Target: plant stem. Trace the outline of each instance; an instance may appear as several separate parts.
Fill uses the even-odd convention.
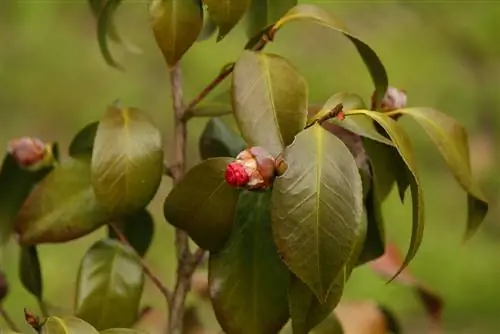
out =
[[[146,276],[148,276],[155,285],[166,299],[168,304],[171,304],[172,294],[169,290],[161,281],[151,270],[142,258],[141,259],[140,263]],[[114,231],[118,237],[121,242],[132,248],[129,241],[116,224],[110,223],[109,225]]]
[[[5,321],[7,325],[12,331],[16,332],[20,332],[19,328],[17,326],[13,320],[3,307],[4,306],[0,306],[0,314]]]

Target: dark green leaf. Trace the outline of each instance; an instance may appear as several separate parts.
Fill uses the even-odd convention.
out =
[[[110,105],[104,117],[100,122],[95,139],[92,160],[92,184],[98,202],[110,212],[115,215],[124,215],[134,212],[147,206],[159,187],[164,169],[163,162],[162,138],[159,130],[152,122],[146,113],[136,108],[117,108]]]
[[[149,9],[150,21],[156,41],[169,67],[174,67],[182,57],[194,43],[197,39],[202,29],[203,23],[203,10],[201,4],[193,0],[184,1],[168,0],[153,0],[150,5]]]
[[[362,224],[363,206],[363,192],[359,172],[353,157],[345,145],[336,137],[317,124],[298,134],[293,144],[285,149],[283,156],[288,165],[286,173],[276,179],[273,190],[273,231],[277,247],[285,262],[298,278],[307,284],[321,302],[325,301],[334,281],[350,258],[357,241],[357,233]]]
[[[207,117],[220,116],[227,115],[232,113],[232,106],[220,103],[204,103],[206,104],[201,104],[197,106],[189,111],[189,117]]]
[[[278,256],[271,232],[270,201],[271,191],[259,192],[242,191],[239,196],[233,232],[229,240],[221,251],[215,254],[210,254],[209,271],[209,280],[212,304],[219,323],[226,333],[255,334],[276,334],[289,318],[287,295],[289,276],[289,272]]]
[[[75,307],[77,316],[90,323],[99,330],[120,327],[128,327],[134,324],[137,317],[144,285],[144,276],[139,257],[131,248],[115,240],[106,239],[96,242],[87,252],[80,265],[77,283],[76,303]]]
[[[268,26],[276,22],[293,7],[297,4],[297,0],[252,0],[246,16],[247,30],[247,35],[250,39]]]
[[[149,334],[146,332],[134,329],[120,328],[114,328],[112,329],[108,329],[100,332],[100,334]]]
[[[99,13],[97,25],[97,35],[100,49],[103,56],[107,64],[117,69],[123,70],[123,66],[116,61],[111,54],[109,49],[108,40],[109,32],[114,30],[113,20],[113,16],[116,10],[123,0],[107,0],[103,5]]]
[[[116,224],[128,241],[138,254],[142,257],[146,254],[152,241],[154,233],[154,220],[150,213],[146,210],[141,210],[141,211],[128,215],[120,219],[120,222]],[[113,228],[109,227],[108,230],[110,238],[119,239]]]
[[[92,189],[90,177],[90,167],[88,163],[83,161],[71,159],[55,167],[53,171],[41,182],[37,186],[25,201],[16,218],[15,228],[21,244],[33,244],[59,242],[66,242],[86,235],[106,223],[109,218],[105,211],[97,203]]]
[[[385,130],[397,149],[400,155],[407,167],[406,171],[407,175],[412,176],[409,180],[412,200],[413,220],[412,225],[412,232],[409,249],[406,256],[400,271],[404,269],[411,261],[417,252],[422,240],[424,228],[424,204],[422,192],[419,181],[418,174],[417,165],[413,155],[413,151],[411,143],[406,133],[399,123],[387,115],[378,112],[366,110],[358,110],[345,113],[348,115],[362,114],[370,117],[380,125]],[[374,173],[377,173],[376,168]]]
[[[81,319],[72,316],[66,317],[60,317],[52,316],[47,318],[42,327],[41,333],[46,334],[99,334],[99,332],[91,325],[87,323]]]
[[[244,51],[234,67],[232,87],[234,113],[243,137],[250,146],[261,146],[265,148],[273,155],[277,155],[288,145],[292,143],[295,137],[306,125],[307,113],[307,98],[308,92],[307,83],[288,60],[276,55],[250,51]]]
[[[47,167],[37,171],[31,171],[20,167],[14,158],[11,154],[5,154],[0,172],[0,246],[5,244],[11,237],[13,230],[16,216],[33,187],[47,175],[52,169],[52,167]],[[57,144],[53,144],[52,148],[53,152]]]
[[[336,315],[332,312],[325,319],[311,331],[311,334],[342,334],[344,333],[342,325]]]
[[[474,179],[471,171],[468,138],[466,131],[456,120],[449,116],[436,110],[429,108],[405,108],[396,111],[399,113],[411,116],[425,131],[436,146],[454,177],[461,186],[468,194],[468,216],[466,237],[472,236],[484,219],[488,211],[488,204],[487,199]]]
[[[381,199],[379,193],[379,182],[377,174],[373,172],[373,168],[371,168],[372,172],[372,176],[370,180],[370,188],[367,195],[364,200],[367,220],[367,234],[357,265],[360,265],[377,258],[383,255],[385,247],[385,228],[382,213]]]
[[[92,122],[80,130],[73,139],[70,144],[69,149],[69,155],[74,158],[78,158],[82,157],[86,158],[90,158],[92,154],[94,143],[95,138],[99,122]]]
[[[21,246],[20,263],[19,267],[20,275],[20,279],[23,285],[32,295],[36,297],[38,301],[43,301],[43,288],[41,270],[39,259],[36,246]]]
[[[220,118],[212,118],[207,124],[199,140],[199,149],[202,159],[205,159],[217,157],[235,157],[246,148],[245,143],[241,137],[231,129],[225,125],[225,124]]]
[[[304,20],[324,26],[341,33],[349,39],[353,43],[368,69],[374,83],[376,90],[376,97],[379,104],[388,88],[388,78],[384,66],[373,49],[356,36],[350,33],[343,23],[337,19],[332,17],[328,12],[314,5],[308,4],[301,4],[293,8],[289,11],[273,26],[269,32],[272,36],[286,24],[296,21]]]
[[[164,204],[164,214],[167,221],[174,226],[185,230],[189,235],[200,247],[212,251],[219,250],[229,237],[231,232],[238,195],[238,190],[228,185],[224,178],[226,167],[234,159],[228,158],[211,158],[204,161],[190,169],[184,177],[172,190],[167,197]]]
[[[219,29],[217,40],[218,41],[222,40],[234,27],[241,19],[245,13],[251,0],[203,0],[211,17],[217,25]]]

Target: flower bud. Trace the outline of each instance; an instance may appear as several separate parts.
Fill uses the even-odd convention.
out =
[[[37,170],[41,168],[50,166],[53,162],[52,148],[50,144],[46,144],[37,138],[29,137],[24,137],[20,138],[14,139],[8,143],[7,151],[16,161],[20,166],[29,170]]]
[[[398,109],[405,108],[407,104],[407,96],[405,91],[392,87],[388,87],[383,99],[382,98],[380,109],[385,112],[392,111]],[[375,91],[372,96],[372,109],[376,108],[375,107]]]
[[[231,186],[244,188],[254,190],[265,189],[272,185],[275,175],[275,160],[263,147],[251,147],[239,153],[234,162],[230,163],[227,167],[225,175],[226,180]]]

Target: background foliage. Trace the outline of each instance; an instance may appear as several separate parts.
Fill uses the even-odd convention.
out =
[[[416,275],[441,294],[446,301],[444,317],[445,326],[450,333],[493,333],[500,325],[497,315],[500,293],[497,283],[500,267],[496,260],[500,245],[498,176],[493,173],[500,164],[491,146],[498,141],[498,117],[495,111],[500,105],[500,98],[496,92],[500,83],[500,48],[494,37],[495,20],[500,14],[500,3],[432,3],[416,5],[393,2],[352,3],[315,1],[349,24],[350,28],[376,50],[390,74],[391,84],[408,90],[410,105],[433,106],[450,114],[463,123],[471,134],[471,154],[475,170],[489,196],[496,196],[486,222],[475,237],[465,245],[461,244],[465,223],[465,198],[434,150],[426,150],[430,143],[416,130],[414,144],[422,169],[421,181],[426,192],[427,226],[422,247],[411,266]],[[114,49],[115,56],[128,70],[123,74],[105,65],[95,41],[94,23],[85,1],[19,1],[0,2],[0,46],[0,142],[6,143],[12,137],[31,134],[48,141],[70,142],[73,132],[104,114],[103,107],[118,97],[128,105],[136,105],[149,112],[167,135],[164,141],[168,142],[172,119],[166,74],[158,70],[166,67],[156,46],[147,21],[146,2],[124,2],[116,19],[121,33],[143,49],[143,55],[128,54],[119,48]],[[268,46],[267,52],[279,52],[294,62],[310,84],[310,93],[313,100],[324,101],[333,91],[356,91],[368,98],[372,89],[370,78],[351,45],[336,47],[350,42],[326,29],[313,26],[290,27],[280,33],[280,40]],[[104,230],[72,243],[54,246],[40,246],[39,250],[43,263],[44,294],[47,298],[69,306],[73,303],[76,284],[72,282],[78,269],[79,259]],[[222,65],[238,57],[245,32],[239,29],[219,43],[196,44],[187,54],[183,61],[187,97],[191,97],[218,72]],[[406,324],[418,331],[418,320],[423,314],[417,300],[407,289],[394,285],[387,285],[364,267],[355,272],[346,288],[346,298],[352,299],[372,297],[384,302],[407,320]],[[146,258],[155,270],[168,280],[173,261],[172,228],[158,218],[155,239],[163,238],[164,243],[155,240]],[[389,233],[405,250],[408,241],[410,224],[397,223],[411,220],[409,203],[402,207],[394,192],[384,206]],[[9,298],[5,306],[21,324],[23,306],[36,308],[34,300],[11,278],[12,293],[20,298]],[[197,119],[190,122],[188,162],[190,167],[198,161],[197,141],[206,120]],[[17,273],[17,247],[10,247],[1,256],[7,272]],[[154,213],[161,213],[161,202],[171,185],[166,178],[152,205]],[[144,298],[163,310],[164,303],[148,281]],[[418,129],[411,121],[402,120],[409,126]],[[326,33],[330,38],[320,39]]]

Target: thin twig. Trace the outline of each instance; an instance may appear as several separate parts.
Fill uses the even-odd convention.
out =
[[[319,118],[311,122],[304,127],[304,129],[306,129],[314,125],[315,124],[321,124],[326,121],[333,118],[341,118],[345,117],[344,113],[343,112],[343,104],[339,103],[327,113]]]
[[[0,314],[5,321],[5,322],[10,329],[15,332],[20,332],[19,328],[10,316],[3,307],[3,306],[0,305]]]
[[[160,280],[156,275],[154,275],[149,267],[140,256],[140,263],[142,267],[144,272],[165,297],[169,305],[172,299],[172,294],[169,290]],[[109,225],[111,227],[122,243],[132,248],[133,249],[130,243],[126,237],[117,225],[111,222]]]

